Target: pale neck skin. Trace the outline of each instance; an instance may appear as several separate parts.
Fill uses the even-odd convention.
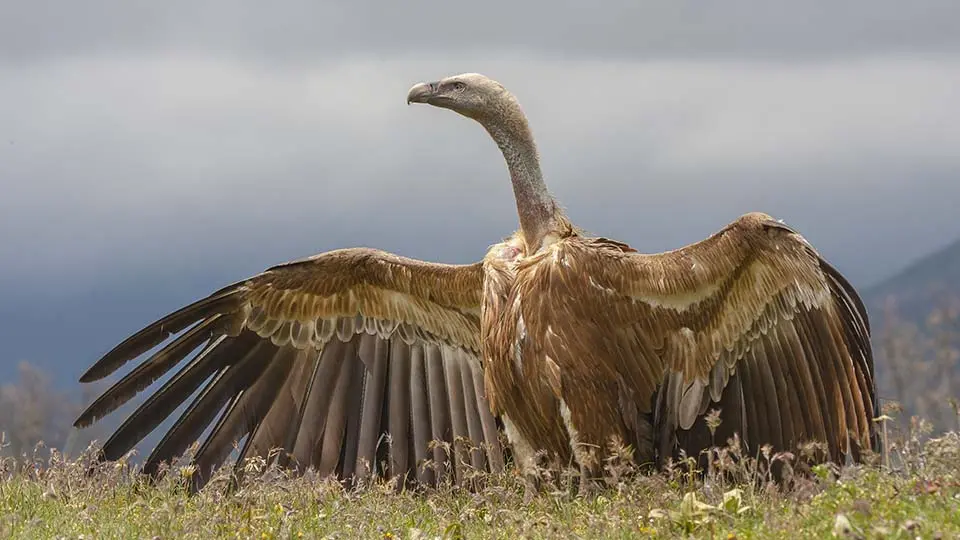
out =
[[[546,187],[540,167],[537,149],[527,122],[515,99],[511,95],[506,95],[502,105],[497,107],[495,112],[477,119],[485,128],[501,150],[510,172],[519,218],[521,233],[526,245],[526,255],[533,255],[541,246],[546,236],[554,232],[558,232],[565,220],[560,209]]]

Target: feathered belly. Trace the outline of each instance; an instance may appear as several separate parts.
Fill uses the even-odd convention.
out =
[[[564,465],[570,463],[571,453],[570,440],[560,414],[559,404],[548,383],[543,370],[543,359],[526,333],[525,325],[517,305],[521,302],[515,295],[511,282],[504,279],[488,279],[487,292],[484,301],[481,332],[484,350],[484,369],[486,390],[493,413],[503,417],[508,439],[518,455],[522,467],[526,466],[527,454],[545,451],[548,462],[555,460]]]

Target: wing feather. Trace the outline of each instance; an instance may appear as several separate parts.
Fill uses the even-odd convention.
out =
[[[172,335],[181,331],[195,323],[217,313],[228,310],[238,302],[237,284],[233,284],[205,298],[178,310],[149,325],[126,339],[102,357],[80,377],[80,382],[93,382],[108,376],[128,362],[154,347]]]
[[[778,334],[781,343],[780,350],[783,351],[784,361],[791,375],[791,383],[788,390],[798,399],[798,417],[805,427],[801,439],[826,441],[826,432],[822,413],[819,406],[820,401],[813,387],[814,382],[794,325],[785,325],[779,329]]]
[[[249,349],[240,361],[227,367],[212,379],[201,395],[196,399],[191,404],[159,442],[146,461],[143,467],[144,472],[154,475],[162,462],[167,462],[180,455],[196,440],[225,404],[238,394],[242,393],[262,375],[276,351],[263,342],[258,342]]]
[[[738,367],[739,379],[741,383],[740,390],[742,393],[742,401],[746,414],[749,434],[742,434],[745,443],[747,443],[748,447],[755,451],[757,447],[755,443],[751,444],[752,441],[759,440],[769,430],[766,426],[765,411],[759,410],[755,403],[755,398],[759,396],[756,392],[752,393],[745,393],[744,389],[759,387],[759,382],[756,381],[758,375],[755,370],[749,369],[752,362],[752,358],[745,358]]]
[[[334,251],[276,266],[171,313],[127,338],[97,361],[80,379],[85,382],[103,378],[159,344],[161,348],[106,390],[77,419],[75,427],[89,426],[173,371],[172,376],[125,420],[104,446],[103,458],[116,459],[137,445],[189,399],[189,406],[163,434],[143,469],[154,475],[161,463],[179,456],[206,431],[193,461],[199,471],[193,487],[200,489],[214,469],[222,465],[237,442],[246,438],[237,466],[247,457],[277,455],[283,465],[291,461],[300,472],[311,467],[349,482],[367,476],[401,476],[413,483],[437,479],[422,467],[428,458],[444,462],[444,445],[463,446],[454,439],[461,437],[499,459],[481,459],[484,454],[464,454],[452,464],[455,482],[463,479],[463,462],[482,468],[503,465],[499,433],[484,394],[477,392],[475,374],[481,378],[479,316],[484,275],[482,264],[452,265],[425,263],[364,247]]]
[[[331,403],[327,413],[322,441],[318,470],[321,475],[335,474],[340,460],[341,449],[344,443],[343,436],[346,427],[353,373],[353,365],[355,353],[355,344],[352,340],[348,345],[346,352],[340,365]]]
[[[450,398],[447,390],[446,381],[440,348],[436,345],[431,345],[425,348],[425,364],[430,410],[432,440],[453,442],[452,429],[452,423],[449,404]],[[439,445],[433,445],[433,463],[435,470],[435,475],[438,482],[446,478],[447,465],[449,456],[447,450]]]
[[[811,323],[806,313],[801,313],[796,318],[797,323],[795,328],[801,340],[807,362],[803,365],[810,365],[812,384],[818,393],[817,398],[818,408],[824,421],[824,427],[826,431],[827,455],[837,455],[840,451],[840,444],[837,436],[841,429],[840,420],[834,412],[835,408],[834,389],[837,380],[829,371],[825,361],[819,353],[813,346],[816,338],[811,329]]]
[[[878,407],[867,316],[861,300],[849,282],[792,229],[763,214],[747,214],[703,241],[664,254],[642,254],[609,240],[574,236],[559,241],[517,265],[517,286],[524,301],[521,313],[530,339],[545,345],[539,362],[556,361],[565,381],[595,381],[591,384],[564,384],[563,397],[575,417],[598,399],[587,391],[594,384],[623,386],[643,412],[652,411],[652,421],[658,426],[661,452],[698,454],[702,447],[670,448],[671,441],[703,444],[704,437],[683,435],[684,431],[699,430],[704,412],[722,402],[735,409],[733,421],[745,420],[740,436],[754,450],[767,443],[780,450],[793,448],[811,438],[827,442],[830,459],[839,460],[859,447],[876,446],[876,431],[872,419]],[[583,423],[605,421],[580,414],[581,438],[589,427]],[[621,410],[622,418],[631,419],[636,412]]]
[[[785,416],[781,408],[781,398],[778,394],[774,377],[771,368],[771,361],[775,362],[779,360],[766,358],[765,350],[767,345],[765,336],[761,336],[751,349],[749,369],[758,374],[760,380],[756,386],[757,392],[755,404],[758,408],[765,407],[765,412],[762,416],[766,423],[767,429],[761,436],[775,448],[784,449],[784,430],[783,421]]]
[[[465,473],[464,468],[467,458],[464,440],[469,437],[466,415],[464,409],[465,399],[461,371],[463,366],[456,352],[445,347],[440,353],[450,360],[443,363],[447,394],[449,398],[449,409],[454,443],[453,448],[453,455],[454,469],[457,484],[462,483]]]
[[[112,460],[117,459],[140,441],[161,423],[216,371],[225,369],[222,353],[239,347],[232,338],[221,336],[191,360],[189,364],[168,381],[126,419],[107,441],[102,449],[105,459]],[[85,419],[89,413],[84,413],[78,421],[79,426],[87,425]]]
[[[364,387],[368,378],[368,374],[362,361],[357,361],[360,357],[360,341],[355,339],[356,347],[355,360],[344,364],[344,368],[352,371],[346,404],[346,420],[342,436],[342,444],[340,448],[340,459],[337,469],[337,475],[349,481],[358,464],[358,454],[361,416],[364,403]]]
[[[389,430],[391,435],[390,446],[391,450],[390,454],[391,458],[389,470],[390,476],[400,476],[407,473],[410,467],[410,456],[408,439],[414,436],[410,430],[411,416],[416,417],[417,412],[411,409],[412,388],[416,384],[413,378],[417,374],[411,375],[411,357],[413,352],[412,347],[399,340],[393,340],[390,352],[389,383],[389,410],[388,414]]]
[[[433,469],[424,466],[425,461],[433,458],[428,445],[433,438],[433,418],[434,414],[431,409],[431,400],[428,383],[426,367],[425,352],[421,344],[412,345],[411,354],[411,418],[414,455],[416,466],[415,475],[417,480],[422,483],[430,483],[434,481],[435,475]]]
[[[257,455],[265,455],[272,450],[280,449],[287,453],[291,447],[286,444],[286,440],[292,431],[291,426],[298,422],[297,416],[301,408],[301,403],[310,380],[308,376],[318,359],[316,354],[311,351],[281,348],[281,354],[272,361],[282,366],[274,378],[263,376],[257,382],[258,387],[250,389],[247,393],[251,395],[257,394],[264,403],[265,413],[248,416],[247,423],[259,417],[259,422],[249,431],[250,447]],[[264,390],[266,385],[273,385],[277,390]],[[248,450],[248,454],[240,456],[239,465],[249,454]]]
[[[792,361],[790,348],[781,341],[779,327],[772,327],[766,337],[769,351],[773,351],[776,356],[768,359],[770,367],[776,386],[776,390],[783,414],[782,421],[785,437],[783,442],[785,448],[795,448],[801,442],[809,439],[809,431],[806,426],[804,418],[805,414],[800,401],[803,390],[802,382],[794,379],[790,365]]]
[[[200,489],[212,475],[214,467],[230,453],[234,443],[247,434],[247,438],[238,457],[235,468],[238,477],[242,476],[243,466],[252,451],[266,457],[270,449],[280,447],[284,433],[280,431],[283,425],[292,421],[295,407],[291,389],[297,382],[291,375],[295,365],[296,350],[284,348],[276,351],[260,377],[248,388],[239,393],[227,409],[213,432],[209,434],[193,459],[197,469],[192,479],[191,487],[195,490]]]
[[[151,385],[201,344],[210,340],[213,327],[222,316],[215,314],[178,337],[141,364],[108,389],[83,412],[77,421],[78,426],[85,426],[117,409],[132,398],[138,393]]]
[[[504,458],[502,449],[499,443],[499,429],[496,419],[491,412],[486,399],[486,391],[484,385],[484,377],[479,362],[470,361],[470,367],[473,377],[475,397],[477,405],[475,409],[479,412],[483,436],[484,446],[486,450],[489,469],[494,472],[498,472],[504,469]]]
[[[304,418],[299,429],[294,435],[293,458],[298,468],[304,469],[316,463],[314,457],[319,455],[319,449],[325,429],[334,390],[348,344],[338,340],[331,340],[319,354],[319,362],[311,384],[304,411]]]
[[[368,374],[365,380],[363,395],[363,406],[360,425],[357,457],[354,474],[360,477],[367,477],[375,471],[377,446],[379,442],[386,380],[389,357],[389,343],[379,339],[374,334],[364,334],[361,339],[361,357],[368,369]]]
[[[470,441],[475,442],[469,450],[471,467],[476,470],[485,470],[484,450],[482,443],[484,436],[478,407],[474,405],[478,403],[475,391],[473,373],[468,364],[469,360],[460,355],[462,366],[460,371],[464,403],[463,409],[467,426],[467,435]]]

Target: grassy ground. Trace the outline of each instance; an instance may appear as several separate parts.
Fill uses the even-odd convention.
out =
[[[960,538],[960,433],[951,433],[920,445],[916,437],[892,445],[895,467],[890,471],[876,463],[885,461],[878,455],[872,464],[835,471],[820,465],[812,477],[796,477],[789,491],[779,491],[763,479],[765,458],[733,461],[728,451],[719,452],[712,471],[703,478],[692,478],[675,468],[659,474],[623,475],[595,497],[574,497],[568,478],[545,478],[543,490],[529,502],[524,502],[524,484],[511,473],[483,478],[486,487],[475,493],[445,487],[425,494],[399,493],[382,483],[347,492],[336,483],[311,476],[288,478],[275,469],[248,465],[252,477],[237,491],[227,492],[227,477],[219,477],[197,496],[188,496],[183,486],[190,468],[178,468],[153,485],[123,463],[102,465],[94,475],[84,475],[90,462],[85,458],[66,462],[54,456],[42,463],[10,459],[0,462],[0,538],[394,538],[568,538],[636,538],[661,537],[736,538]]]

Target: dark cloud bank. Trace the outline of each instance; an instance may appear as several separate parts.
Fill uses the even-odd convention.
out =
[[[524,3],[508,9],[505,2],[460,4],[416,2],[403,4],[288,2],[276,7],[254,2],[10,3],[0,8],[0,337],[0,381],[14,374],[17,360],[27,359],[55,371],[60,383],[72,382],[87,364],[144,323],[233,280],[288,259],[343,246],[368,245],[432,260],[468,262],[517,225],[511,193],[500,155],[479,127],[446,111],[404,106],[402,97],[413,82],[462,71],[480,71],[500,79],[518,94],[533,123],[550,185],[579,225],[654,252],[701,239],[744,212],[760,209],[795,225],[862,288],[960,235],[955,206],[960,200],[960,121],[955,92],[960,86],[960,35],[950,28],[960,16],[956,2],[873,2],[773,4],[741,1],[718,4],[609,2],[597,10],[580,3]]]

